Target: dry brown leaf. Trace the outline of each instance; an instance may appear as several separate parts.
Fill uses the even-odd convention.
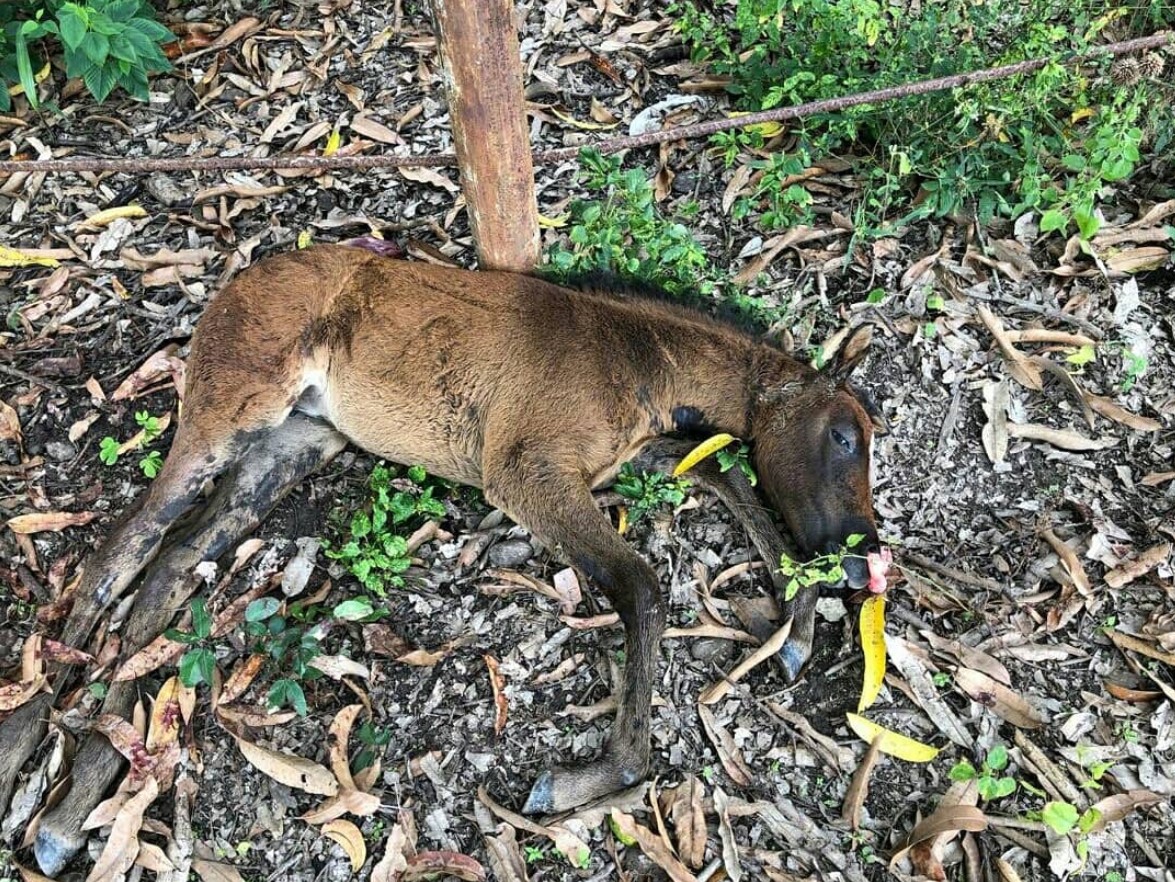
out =
[[[361,679],[368,679],[371,671],[364,665],[342,655],[317,655],[308,662],[309,665],[334,680],[340,680],[345,677],[355,677]]]
[[[508,713],[508,702],[505,692],[505,681],[500,669],[499,661],[490,654],[485,654],[483,658],[489,672],[490,680],[495,707],[494,728],[495,737],[500,736],[506,725]]]
[[[0,399],[0,442],[15,442],[20,444],[22,440],[21,429],[18,415],[15,409]]]
[[[1118,566],[1106,573],[1105,578],[1106,583],[1112,588],[1117,589],[1134,581],[1157,567],[1168,559],[1172,546],[1168,543],[1161,543],[1148,549],[1132,559]]]
[[[738,849],[730,819],[730,812],[729,801],[724,791],[719,787],[715,787],[713,797],[714,808],[719,820],[719,832],[722,849],[722,861],[727,877],[733,882],[741,882],[742,876],[742,869]]]
[[[977,311],[981,319],[996,342],[1005,359],[1010,375],[1019,383],[1029,389],[1039,392],[1043,387],[1043,381],[1039,367],[1015,347],[1007,337],[1002,322],[986,307],[978,304]]]
[[[1146,486],[1157,486],[1170,481],[1175,480],[1175,471],[1168,471],[1164,472],[1157,472],[1151,473],[1143,477],[1140,482]]]
[[[246,882],[238,870],[230,864],[195,858],[192,862],[192,867],[203,882]]]
[[[397,145],[404,143],[404,138],[391,128],[371,118],[364,113],[359,113],[353,118],[350,124],[350,128],[359,135],[380,143]]]
[[[1148,807],[1164,801],[1164,797],[1145,789],[1137,789],[1105,797],[1090,807],[1100,815],[1089,830],[1090,833],[1096,833],[1105,829],[1109,824],[1120,821],[1136,810]]]
[[[358,715],[363,711],[364,705],[357,703],[343,708],[335,716],[328,732],[330,765],[332,772],[343,790],[352,790],[357,789],[349,766],[348,749],[350,734]]]
[[[7,521],[7,526],[15,533],[23,535],[30,535],[43,532],[57,532],[73,526],[79,526],[87,524],[97,516],[95,512],[85,512],[54,512],[34,513],[16,516]]]
[[[983,407],[987,420],[982,430],[982,443],[991,463],[1000,463],[1006,458],[1009,442],[1007,411],[1009,403],[1009,384],[1006,378],[998,382],[988,382],[983,387]]]
[[[1141,432],[1151,432],[1160,430],[1163,426],[1160,422],[1131,412],[1124,409],[1108,398],[1090,393],[1085,393],[1086,400],[1091,408],[1102,416],[1120,423]]]
[[[961,831],[978,832],[986,829],[988,822],[985,814],[973,805],[954,804],[941,807],[920,822],[907,838],[904,846],[896,851],[890,861],[891,870],[915,845],[945,834]]]
[[[270,711],[267,707],[256,705],[229,705],[217,704],[214,708],[215,715],[226,723],[249,727],[265,727],[283,725],[298,717],[294,710],[278,711]]]
[[[416,836],[415,825],[411,814],[405,810],[401,810],[400,815],[390,832],[383,857],[372,870],[371,882],[397,882],[407,867],[408,858],[415,854],[415,844]]]
[[[321,825],[347,814],[359,817],[369,817],[378,812],[382,804],[379,796],[356,789],[344,789],[317,808],[302,815],[301,819],[313,825]]]
[[[177,742],[180,729],[181,716],[180,697],[182,686],[178,677],[174,676],[164,682],[156,696],[152,709],[145,744],[146,750],[152,754],[158,754],[168,746]]]
[[[694,775],[687,775],[683,782],[672,791],[672,802],[668,810],[669,817],[673,825],[678,852],[685,864],[696,871],[703,866],[707,841],[707,831],[702,801],[704,789],[702,783]]]
[[[1031,441],[1040,441],[1062,449],[1079,452],[1106,449],[1117,444],[1117,439],[1092,439],[1075,432],[1067,430],[1061,430],[1033,423],[1021,424],[1008,422],[1007,426],[1008,434],[1013,437]]]
[[[157,874],[168,872],[173,872],[177,869],[161,848],[153,843],[146,841],[140,841],[138,853],[135,860],[135,864]]]
[[[1083,597],[1092,598],[1093,594],[1087,574],[1076,553],[1050,529],[1045,529],[1041,534],[1061,559],[1062,565],[1072,580],[1077,590]]]
[[[417,882],[417,880],[429,880],[438,878],[446,874],[470,882],[484,882],[486,875],[484,867],[472,857],[449,851],[426,851],[414,855],[407,860],[407,865],[399,878],[400,882]]]
[[[1107,692],[1116,699],[1133,703],[1148,703],[1161,697],[1163,693],[1158,691],[1135,689],[1111,682],[1106,682],[1105,687]]]
[[[704,691],[699,698],[700,705],[714,704],[728,694],[735,684],[758,665],[777,654],[786,641],[791,629],[792,621],[788,621],[722,679],[718,680]]]
[[[435,170],[430,168],[398,167],[397,171],[401,176],[410,181],[428,184],[443,189],[452,194],[457,194],[460,190],[459,185],[449,178]]]
[[[0,686],[0,712],[6,712],[14,710],[22,706],[30,700],[46,686],[47,681],[44,675],[38,675],[30,680]]]
[[[358,872],[366,861],[367,853],[366,844],[361,831],[354,823],[346,820],[334,820],[324,825],[321,830],[323,834],[338,843],[350,860],[353,872]]]
[[[568,567],[555,573],[552,580],[553,586],[560,598],[560,610],[563,615],[573,615],[576,608],[582,599],[582,592],[577,575],[573,568]]]
[[[846,792],[842,813],[842,820],[849,824],[853,830],[859,829],[861,820],[861,813],[868,794],[869,780],[873,769],[880,756],[880,739],[871,742],[854,774],[849,787]]]
[[[237,745],[247,760],[262,773],[287,786],[318,795],[333,796],[338,793],[339,783],[333,774],[323,766],[304,758],[283,753],[249,742],[234,734]]]
[[[1120,250],[1104,258],[1104,263],[1108,269],[1115,272],[1134,273],[1161,268],[1165,264],[1169,256],[1168,250],[1158,246],[1145,246]]]
[[[997,857],[995,861],[996,869],[1002,882],[1022,882],[1022,879],[1013,866],[1001,857]]]
[[[1117,630],[1107,632],[1110,638],[1121,650],[1131,650],[1171,666],[1175,666],[1175,654],[1166,652],[1148,642],[1137,637]]]
[[[647,828],[637,823],[631,815],[614,808],[611,812],[612,826],[628,839],[635,840],[638,846],[647,857],[664,870],[673,882],[697,882],[696,878],[685,865],[680,862],[664,844],[659,836]]]
[[[718,722],[713,712],[706,705],[699,703],[698,710],[705,731],[715,748],[721,763],[733,782],[743,787],[751,786],[753,777],[732,737]]]
[[[886,633],[885,640],[887,654],[893,667],[900,672],[908,685],[914,701],[926,714],[938,729],[952,741],[962,747],[969,748],[974,744],[973,736],[939,693],[935,686],[930,672],[918,656],[918,652],[910,643],[895,635]]]
[[[484,839],[489,859],[490,868],[497,882],[528,882],[528,875],[524,859],[517,843],[514,828],[502,822],[497,828],[497,836],[486,835]]]
[[[143,814],[158,795],[159,786],[153,777],[147,777],[142,789],[128,800],[113,822],[110,835],[101,854],[87,878],[87,882],[112,882],[121,878],[133,865],[139,850],[138,834],[143,824]]]
[[[186,385],[185,362],[177,356],[178,348],[174,345],[169,345],[148,357],[111,395],[111,400],[116,401],[137,398],[147,390],[155,391],[158,384],[165,379],[171,381],[177,391],[177,396],[183,401]]]
[[[983,705],[1008,722],[1021,728],[1032,729],[1039,728],[1045,721],[1041,714],[1020,695],[1005,685],[978,671],[961,666],[955,673],[955,684],[976,702]]]
[[[225,683],[217,700],[219,704],[230,704],[240,698],[260,673],[266,663],[267,655],[260,653],[252,653],[242,662],[235,666]]]

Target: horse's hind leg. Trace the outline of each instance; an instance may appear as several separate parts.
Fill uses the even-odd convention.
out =
[[[201,561],[218,559],[262,521],[272,508],[300,481],[335,456],[347,440],[330,426],[295,412],[282,425],[256,440],[242,459],[225,473],[212,499],[190,526],[167,544],[147,571],[123,630],[122,659],[128,658],[155,639],[200,584],[191,571]],[[105,737],[92,733],[84,740],[74,763],[73,784],[66,798],[42,819],[34,846],[37,860],[44,872],[54,876],[86,841],[80,825],[118,777],[124,762]],[[128,717],[138,692],[134,682],[112,683],[99,713]]]

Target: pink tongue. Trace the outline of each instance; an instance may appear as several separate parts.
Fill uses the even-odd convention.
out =
[[[880,552],[869,552],[866,557],[869,574],[869,580],[868,587],[869,591],[875,594],[883,594],[887,588],[886,574],[892,562],[892,552],[887,548],[882,548]]]

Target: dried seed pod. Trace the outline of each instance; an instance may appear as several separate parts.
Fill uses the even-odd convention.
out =
[[[1147,78],[1155,78],[1161,75],[1164,69],[1165,63],[1164,58],[1158,52],[1150,52],[1143,56],[1139,64],[1139,72],[1142,77]]]
[[[1122,57],[1113,62],[1110,71],[1110,79],[1116,86],[1129,86],[1138,82],[1141,76],[1139,62],[1131,57]]]

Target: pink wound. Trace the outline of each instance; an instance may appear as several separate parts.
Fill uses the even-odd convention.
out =
[[[883,594],[887,588],[886,574],[892,563],[893,557],[889,548],[883,548],[878,552],[870,552],[866,555],[869,577],[868,590],[875,594]]]

